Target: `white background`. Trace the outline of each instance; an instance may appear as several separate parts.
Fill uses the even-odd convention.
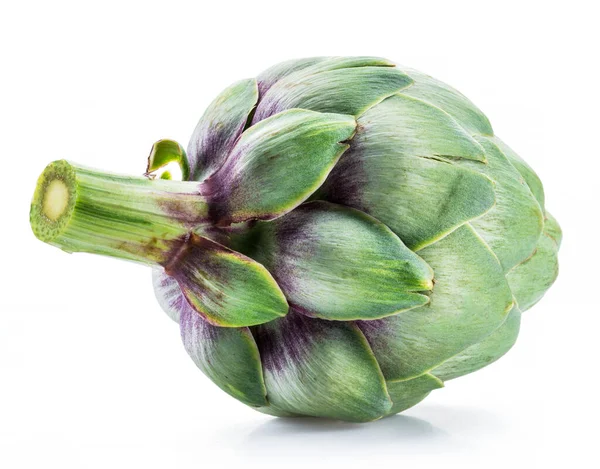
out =
[[[598,16],[593,1],[493,2],[318,1],[176,2],[2,1],[0,8],[1,263],[0,280],[0,468],[130,468],[295,467],[394,467],[417,468],[598,467],[598,352],[600,312],[598,305],[598,241],[599,105]],[[238,79],[253,76],[278,61],[312,55],[380,55],[428,73],[462,90],[488,115],[496,132],[534,167],[546,185],[547,205],[564,228],[560,279],[541,302],[524,315],[520,340],[510,353],[499,362],[475,374],[451,382],[402,415],[363,426],[310,420],[279,420],[256,413],[223,393],[197,370],[180,343],[178,327],[161,311],[152,294],[149,271],[141,266],[83,254],[69,255],[35,240],[29,228],[28,209],[37,176],[48,162],[62,158],[123,173],[141,174],[152,142],[166,136],[185,144],[203,109],[222,88]]]

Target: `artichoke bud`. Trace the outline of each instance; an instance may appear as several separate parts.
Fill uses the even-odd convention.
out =
[[[68,252],[83,251],[126,259],[152,266],[154,291],[161,306],[179,326],[184,346],[196,365],[225,392],[259,411],[276,416],[306,415],[362,422],[397,413],[415,405],[447,381],[475,371],[500,358],[516,341],[523,312],[538,302],[557,277],[557,255],[562,236],[560,226],[547,210],[542,183],[531,167],[495,135],[487,117],[464,96],[447,85],[421,73],[375,57],[318,57],[283,62],[254,78],[237,81],[214,99],[196,125],[186,150],[171,139],[155,142],[148,158],[145,177],[129,177],[101,172],[64,161],[52,162],[40,176],[31,208],[31,225],[37,237]]]

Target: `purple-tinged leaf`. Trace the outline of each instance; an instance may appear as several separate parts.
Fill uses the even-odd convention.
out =
[[[288,316],[257,327],[255,333],[262,360],[268,399],[272,410],[286,413],[318,416],[358,422],[375,420],[388,412],[392,404],[388,395],[382,373],[364,336],[356,326],[350,323],[328,321],[308,318],[292,310]]]
[[[266,392],[259,353],[254,339],[248,327],[236,328],[225,328],[212,325],[205,320],[190,306],[175,279],[169,276],[161,269],[154,269],[153,274],[155,293],[159,303],[170,317],[180,324],[182,340],[186,350],[197,366],[216,384],[227,393],[247,404],[256,407],[266,406]]]
[[[257,346],[249,328],[245,327],[237,328],[227,328],[214,326],[205,321],[188,303],[181,311],[180,319],[181,337],[186,350],[198,367],[216,384],[223,390],[237,399],[253,407],[267,406],[266,394],[260,358]]]
[[[219,170],[201,184],[201,192],[209,201],[209,214],[217,226],[225,226],[238,222],[255,219],[270,220],[278,217],[293,209],[308,198],[323,182],[348,145],[343,142],[351,137],[355,128],[355,119],[350,116],[293,109],[274,116],[246,130],[237,142],[227,160]]]
[[[261,98],[254,115],[253,120],[254,124],[285,110],[298,108],[316,111],[351,115],[358,117],[368,109],[384,99],[411,85],[412,81],[408,76],[396,68],[387,66],[372,66],[334,69],[322,71],[314,69],[325,62],[292,74],[275,83]]]
[[[188,156],[190,168],[190,180],[201,180],[211,175],[223,164],[246,125],[248,117],[258,101],[258,91],[256,79],[247,79],[235,83],[223,91],[208,107],[198,123],[188,145]]]
[[[323,201],[317,201],[304,204],[285,216],[271,222],[258,223],[246,236],[235,240],[250,256],[263,264],[273,275],[284,292],[291,305],[304,314],[331,320],[375,319],[399,313],[428,303],[429,297],[421,293],[433,289],[433,271],[420,257],[408,249],[394,233],[379,221],[357,210]]]
[[[262,265],[239,253],[231,250],[207,238],[191,234],[174,247],[169,260],[164,266],[165,272],[176,280],[190,305],[210,323],[218,326],[229,327],[239,327],[260,324],[285,315],[288,309],[286,299],[271,275]]]

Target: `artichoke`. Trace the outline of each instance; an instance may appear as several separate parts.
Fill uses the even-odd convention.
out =
[[[225,392],[261,412],[277,416],[304,415],[363,422],[398,413],[418,403],[446,381],[476,371],[505,355],[517,338],[522,313],[536,303],[555,280],[561,229],[545,208],[543,186],[534,171],[494,133],[486,117],[462,94],[425,74],[374,57],[318,57],[280,63],[253,79],[241,80],[223,91],[210,105],[195,128],[186,152],[176,141],[160,140],[152,147],[145,177],[119,176],[60,160],[50,164],[40,176],[29,215],[35,236],[66,251],[92,252],[152,265],[154,290],[161,306],[179,324],[184,347],[200,369]],[[174,179],[172,167],[179,167],[183,180]]]

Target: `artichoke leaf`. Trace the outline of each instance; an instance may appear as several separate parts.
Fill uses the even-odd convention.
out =
[[[520,174],[527,184],[530,190],[543,211],[545,207],[545,197],[542,182],[534,171],[524,160],[499,138],[495,137],[490,139],[501,151]]]
[[[242,133],[247,123],[248,119],[258,100],[258,87],[255,79],[246,79],[234,83],[219,94],[206,110],[196,126],[188,145],[188,154],[191,180],[202,180],[214,173],[225,161],[236,141]]]
[[[255,327],[254,332],[262,361],[270,413],[300,414],[360,422],[374,420],[386,414],[392,405],[388,395],[382,373],[363,335],[354,324],[310,318],[291,310],[286,317]]]
[[[236,328],[228,328],[213,326],[206,321],[188,304],[180,310],[180,325],[182,341],[187,352],[198,367],[220,388],[235,398],[253,407],[266,406],[266,390],[262,373],[262,368],[257,346],[248,327]]]
[[[327,61],[331,59],[330,57],[312,57],[308,58],[290,60],[279,63],[263,71],[257,78],[259,93],[261,97],[276,83],[285,77],[293,73],[298,72],[321,62]]]
[[[243,252],[264,265],[274,276],[292,307],[306,315],[331,320],[377,319],[427,304],[429,297],[419,293],[433,289],[433,271],[420,257],[407,248],[393,232],[379,221],[357,210],[323,201],[316,201],[304,204],[285,216],[274,221],[258,223],[248,235],[237,242],[247,243]]]
[[[161,139],[154,144],[149,155],[146,170],[146,176],[149,176],[160,169],[165,167],[170,163],[175,163],[179,166],[183,180],[187,180],[189,176],[189,163],[184,149],[179,143],[168,139]],[[168,173],[164,172],[161,178],[166,178],[164,175]]]
[[[376,57],[329,57],[324,56],[320,57],[315,57],[291,60],[279,63],[262,72],[257,79],[261,97],[276,83],[294,73],[294,80],[321,72],[349,68],[372,66],[394,66],[394,63],[382,58]]]
[[[294,80],[300,76],[305,77],[311,76],[317,73],[346,69],[370,67],[395,67],[394,63],[384,58],[372,56],[352,56],[348,57],[340,56],[333,56],[331,57],[324,57],[324,60],[316,60],[311,66],[306,68],[294,76]]]
[[[513,305],[512,294],[498,260],[472,228],[467,223],[439,241],[420,251],[419,254],[435,271],[435,285],[428,304],[401,314],[377,320],[356,322],[369,342],[387,380],[404,380],[416,377],[435,368],[446,360],[483,339],[503,323]]]
[[[561,248],[560,247],[562,240],[562,231],[560,226],[557,221],[550,213],[546,211],[545,217],[544,228],[544,232],[556,242],[557,248]]]
[[[365,67],[342,68],[315,72],[314,68],[310,67],[288,76],[275,83],[261,98],[253,118],[253,123],[257,123],[268,117],[288,109],[299,108],[322,112],[327,112],[352,115],[358,117],[368,109],[389,96],[411,85],[412,81],[409,77],[394,67],[386,66],[367,66]],[[323,62],[315,66],[320,66]]]
[[[521,312],[517,306],[514,306],[503,324],[499,327],[487,337],[447,360],[432,371],[435,376],[445,381],[459,377],[476,371],[496,361],[509,351],[517,340],[520,327]]]
[[[493,131],[489,121],[485,115],[467,98],[463,94],[446,84],[418,71],[401,66],[398,67],[414,80],[414,84],[402,93],[425,101],[441,109],[451,115],[468,133],[472,134],[493,135]]]
[[[318,194],[327,200],[356,208],[370,214],[390,227],[410,249],[418,250],[436,241],[466,222],[489,211],[495,202],[493,183],[488,177],[478,172],[451,163],[455,159],[473,160],[473,167],[486,167],[484,149],[447,114],[434,106],[414,98],[398,95],[389,98],[369,110],[358,119],[357,131],[350,148],[334,169]]]
[[[222,226],[253,219],[271,220],[278,217],[293,209],[308,198],[323,182],[348,145],[343,142],[354,134],[356,122],[352,116],[317,112],[297,109],[293,109],[278,114],[247,129],[237,142],[227,160],[219,170],[201,184],[201,191],[209,202],[209,214],[216,225]]]
[[[482,172],[491,178],[495,183],[496,205],[483,216],[471,222],[472,226],[486,242],[497,257],[506,272],[532,254],[543,228],[543,214],[539,204],[534,197],[527,184],[506,157],[492,141],[485,137],[477,137],[485,150],[488,161],[487,165],[476,165],[468,161],[463,160],[459,164]]]
[[[534,253],[527,259],[508,272],[506,277],[521,311],[526,311],[534,305],[540,300],[556,279],[558,274],[558,246],[555,240],[545,231],[540,237]]]
[[[199,369],[220,388],[235,398],[253,407],[267,406],[266,394],[258,348],[248,327],[236,328],[227,328],[215,326],[207,322],[188,302],[175,279],[166,274],[163,269],[153,269],[153,282],[156,296],[163,310],[174,320],[179,323],[184,347]]]
[[[389,395],[393,403],[392,407],[388,413],[390,415],[401,412],[417,404],[427,397],[431,391],[444,387],[443,381],[429,373],[426,373],[418,377],[403,381],[387,381],[386,383]]]
[[[286,299],[271,275],[262,265],[245,256],[211,240],[195,234],[191,234],[175,245],[170,261],[165,264],[165,272],[177,281],[188,303],[211,324],[226,327],[239,327],[259,324],[286,315],[288,308]]]

